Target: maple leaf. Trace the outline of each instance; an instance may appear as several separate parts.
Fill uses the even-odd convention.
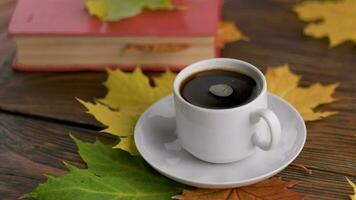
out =
[[[95,16],[104,21],[116,21],[125,18],[131,17],[137,15],[141,13],[143,9],[158,10],[172,10],[173,6],[171,0],[113,0],[84,0],[86,7],[90,14]]]
[[[242,40],[248,41],[249,39],[248,37],[242,34],[240,30],[236,27],[235,23],[231,21],[221,21],[219,25],[216,41],[216,46],[219,47],[224,47],[225,43],[233,42],[237,41]]]
[[[67,200],[71,199],[82,200],[93,200],[132,199],[155,200],[168,199],[173,195],[181,192],[183,186],[162,176],[148,165],[141,157],[135,156],[131,156],[126,152],[117,149],[113,149],[110,145],[105,145],[99,141],[92,144],[83,142],[73,137],[74,140],[79,150],[79,154],[88,165],[88,169],[80,169],[72,165],[66,164],[69,171],[66,175],[59,177],[48,176],[47,182],[39,186],[32,192],[21,197],[24,198],[33,198],[43,200]]]
[[[330,47],[336,46],[348,40],[356,42],[356,28],[355,24],[356,14],[356,0],[342,0],[340,1],[306,1],[296,5],[294,8],[294,10],[298,15],[300,19],[311,23],[307,25],[304,29],[304,33],[311,36],[316,38],[329,37],[330,43]]]
[[[143,74],[139,67],[132,73],[126,73],[119,70],[114,71],[110,70],[108,72],[108,80],[103,84],[107,87],[108,92],[105,98],[96,100],[94,103],[89,102],[85,102],[79,99],[78,100],[88,109],[88,113],[92,114],[95,118],[107,127],[103,131],[114,135],[120,137],[121,141],[116,147],[127,151],[134,155],[138,155],[138,152],[134,143],[133,136],[134,127],[141,113],[157,100],[171,93],[175,76],[175,74],[169,71],[167,71],[160,76],[152,79],[156,87],[151,87],[149,78]]]
[[[177,195],[172,197],[173,199],[184,200],[253,200],[261,200],[265,199],[272,200],[288,199],[289,200],[299,200],[304,199],[302,195],[289,189],[298,183],[294,182],[286,182],[281,180],[281,178],[272,178],[250,186],[228,189],[204,189],[188,190],[184,190],[182,195]]]
[[[276,67],[267,69],[266,76],[268,87],[269,92],[271,92],[282,97],[294,106],[300,113],[305,121],[317,120],[337,113],[338,112],[321,112],[312,110],[319,105],[333,102],[335,99],[331,96],[334,92],[339,83],[326,85],[322,85],[319,83],[314,84],[308,87],[298,87],[298,83],[301,77],[292,73],[287,65],[286,65]]]
[[[352,200],[356,200],[356,185],[350,180],[346,177],[347,180],[350,185],[353,189],[354,194],[352,195],[350,195],[350,199]]]

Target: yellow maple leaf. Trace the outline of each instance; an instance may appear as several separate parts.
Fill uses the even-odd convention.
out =
[[[249,39],[247,36],[243,35],[241,31],[237,28],[234,22],[230,21],[221,21],[219,25],[219,27],[216,40],[216,45],[219,47],[223,47],[225,43],[233,42],[237,41],[242,40],[248,41]]]
[[[169,71],[167,71],[160,76],[152,79],[156,87],[151,87],[149,78],[143,74],[139,67],[132,73],[126,73],[119,70],[114,71],[112,70],[108,70],[108,80],[103,84],[107,87],[108,92],[105,98],[96,100],[94,103],[89,102],[85,102],[79,99],[77,100],[81,103],[88,109],[88,113],[92,114],[95,118],[107,127],[103,131],[114,135],[120,137],[120,143],[116,147],[127,151],[136,156],[138,153],[133,140],[133,132],[135,124],[142,112],[154,102],[170,93],[172,90],[175,74]]]
[[[276,67],[272,68],[268,68],[265,76],[267,80],[269,92],[279,95],[290,103],[300,112],[302,116],[305,121],[309,121],[316,120],[335,114],[337,112],[321,112],[312,110],[319,105],[333,102],[335,99],[331,96],[335,90],[338,85],[337,83],[323,86],[319,83],[314,84],[308,87],[298,87],[298,83],[301,77],[292,73],[287,65],[283,65]]]
[[[311,23],[307,25],[304,29],[304,33],[311,36],[316,38],[329,37],[330,43],[330,47],[333,47],[339,44],[348,40],[356,42],[356,28],[355,24],[356,14],[356,0],[343,0],[339,1],[306,1],[296,5],[293,10],[298,14],[299,18],[303,20]]]
[[[353,195],[349,195],[351,200],[356,200],[356,185],[350,180],[346,177],[347,180],[350,185],[353,189],[354,194]]]
[[[85,3],[86,6],[90,15],[99,16],[105,16],[107,13],[106,9],[107,5],[107,2],[105,1],[86,0]]]
[[[119,148],[128,152],[130,152],[131,155],[139,155],[139,153],[136,147],[135,142],[133,136],[134,135],[131,135],[127,137],[121,137],[120,140],[119,144],[113,147],[115,148]]]
[[[108,128],[105,129],[101,131],[105,132],[121,137],[127,137],[131,135],[134,124],[135,125],[138,116],[141,114],[133,111],[131,112],[126,110],[124,111],[125,108],[119,111],[118,110],[116,111],[112,109],[110,109],[107,105],[103,104],[98,101],[94,103],[89,102],[85,102],[79,99],[77,100],[84,105],[87,109],[90,114],[94,115],[94,117],[104,125]]]

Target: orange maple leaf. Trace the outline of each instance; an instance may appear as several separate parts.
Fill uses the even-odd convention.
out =
[[[289,182],[285,182],[280,178],[272,178],[262,182],[249,186],[239,188],[223,189],[207,189],[185,190],[184,189],[183,194],[171,197],[174,199],[181,200],[283,200],[300,200],[304,199],[303,195],[289,189],[298,183],[293,181]]]

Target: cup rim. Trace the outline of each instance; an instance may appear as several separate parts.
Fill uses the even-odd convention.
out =
[[[200,111],[211,112],[217,112],[235,111],[239,110],[244,109],[260,99],[263,98],[263,93],[264,95],[267,91],[267,83],[266,79],[263,74],[258,68],[251,64],[247,62],[238,59],[228,58],[214,58],[210,59],[207,59],[196,62],[189,65],[179,72],[176,77],[173,84],[173,90],[174,96],[175,96],[182,102],[186,105]],[[205,62],[209,62],[210,61],[219,61],[232,62],[235,64],[239,64],[243,66],[253,70],[258,75],[260,80],[259,80],[262,84],[261,90],[257,96],[251,101],[247,103],[240,106],[229,108],[218,109],[210,108],[206,108],[198,106],[195,105],[187,101],[181,96],[180,91],[180,86],[183,80],[193,74],[194,73],[189,73],[183,77],[183,73],[186,73],[197,65],[201,65],[200,64]],[[206,67],[205,70],[203,68],[201,71],[206,71]]]

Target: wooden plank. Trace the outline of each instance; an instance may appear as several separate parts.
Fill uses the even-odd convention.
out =
[[[334,96],[340,100],[330,105],[320,106],[319,110],[337,110],[339,114],[320,121],[308,123],[308,137],[305,149],[296,161],[316,170],[310,176],[293,168],[289,168],[280,174],[284,177],[291,180],[299,180],[303,183],[297,189],[306,193],[309,199],[347,199],[347,195],[352,193],[344,179],[344,175],[355,175],[356,163],[354,154],[356,143],[354,135],[356,128],[356,81],[354,77],[356,70],[356,60],[354,44],[349,42],[330,50],[326,39],[315,39],[302,35],[303,24],[290,9],[298,0],[283,1],[279,0],[262,1],[258,0],[226,0],[224,8],[224,18],[235,21],[246,35],[251,39],[248,43],[243,41],[227,45],[223,52],[223,56],[242,59],[254,64],[264,71],[267,66],[273,66],[289,63],[294,72],[303,75],[301,85],[306,85],[316,82],[328,83],[337,82],[342,83]],[[0,114],[0,196],[5,199],[13,199],[26,192],[31,191],[34,186],[45,179],[41,174],[62,174],[64,169],[61,160],[68,160],[76,164],[82,164],[71,141],[67,135],[68,131],[76,130],[81,138],[93,140],[92,131],[82,129],[67,125],[62,125],[36,120],[31,120]],[[88,100],[98,97],[102,97],[105,93],[105,89],[99,84],[105,80],[105,73],[63,73],[59,74],[47,73],[20,73],[11,71],[7,64],[0,72],[0,83],[2,88],[0,92],[0,109],[25,115],[31,115],[54,119],[58,122],[89,124],[91,128],[102,126],[88,115],[84,113],[84,109],[74,100],[75,96]],[[0,61],[14,49],[13,43],[6,38],[6,28],[15,0],[5,0],[0,2]]]
[[[287,63],[289,64],[293,71],[303,76],[301,83],[302,87],[317,82],[325,84],[340,82],[340,85],[334,96],[339,100],[331,104],[323,106],[319,106],[319,110],[334,110],[339,112],[339,114],[319,121],[307,123],[308,135],[306,146],[302,153],[296,161],[306,165],[320,169],[355,175],[356,163],[355,151],[356,141],[354,134],[356,130],[356,80],[355,76],[356,72],[356,60],[354,44],[348,42],[335,48],[329,49],[327,39],[314,39],[302,34],[304,23],[300,21],[292,10],[293,5],[300,1],[296,0],[286,1],[274,0],[266,1],[253,0],[249,1],[225,1],[224,17],[229,20],[233,20],[250,39],[249,42],[238,42],[226,45],[223,55],[248,61],[264,70],[268,66],[276,66]]]
[[[297,181],[300,183],[294,187],[294,191],[295,190],[304,194],[305,194],[306,200],[336,200],[334,199],[341,200],[348,200],[349,196],[347,195],[353,194],[353,190],[348,184],[346,180],[345,176],[323,171],[315,170],[310,175],[300,170],[296,169],[292,167],[288,167],[276,176],[281,176],[285,180],[290,180]],[[352,180],[355,180],[356,177],[348,177]]]
[[[84,124],[89,124],[99,128],[103,126],[91,116],[85,113],[85,109],[76,101],[74,97],[78,97],[86,100],[90,100],[96,97],[103,96],[106,90],[101,84],[105,79],[105,75],[101,73],[74,73],[69,74],[65,73],[56,74],[50,73],[29,74],[17,73],[12,73],[6,82],[2,77],[4,89],[0,91],[0,108],[6,110],[51,118]],[[355,175],[356,164],[355,151],[356,138],[353,136],[356,129],[354,112],[356,109],[352,101],[355,101],[352,95],[356,94],[352,88],[348,88],[341,85],[341,90],[337,94],[341,96],[351,95],[345,101],[351,101],[344,104],[337,102],[329,106],[323,106],[323,108],[333,109],[334,106],[340,110],[340,114],[315,122],[307,123],[308,129],[308,136],[305,148],[296,161],[309,167],[342,173],[346,175]],[[342,90],[351,91],[343,93]]]
[[[355,154],[356,150],[356,145],[355,128],[351,126],[343,126],[341,122],[338,125],[337,121],[342,121],[345,117],[337,115],[318,122],[307,123],[308,134],[305,148],[297,159],[296,162],[305,164],[311,168],[317,167],[316,168],[339,173],[345,175],[356,175],[356,158]]]
[[[82,105],[75,99],[76,97],[85,100],[92,100],[96,97],[103,97],[107,91],[101,83],[107,78],[104,72],[65,73],[25,73],[13,72],[10,68],[9,63],[6,63],[8,67],[4,67],[0,73],[0,83],[3,88],[0,92],[0,109],[13,112],[50,118],[82,124],[90,124],[98,126],[102,126],[94,120],[94,118],[86,114]]]
[[[79,157],[75,146],[68,134],[70,132],[74,135],[86,141],[93,141],[97,137],[105,142],[113,142],[113,139],[97,132],[84,129],[73,126],[65,125],[36,119],[32,119],[6,114],[0,114],[0,195],[2,200],[12,200],[20,196],[25,193],[32,191],[38,184],[45,181],[43,174],[58,175],[63,175],[66,171],[61,161],[66,161],[81,167],[85,166]],[[348,186],[342,175],[336,175],[332,173],[314,170],[312,174],[308,175],[303,171],[290,167],[278,175],[287,180],[297,180],[302,182],[295,189],[306,194],[309,199],[347,199],[347,194],[351,193],[351,189]]]
[[[341,113],[320,121],[308,123],[308,138],[305,149],[297,161],[311,167],[336,172],[353,175],[355,174],[355,163],[354,150],[356,142],[353,134],[356,130],[356,92],[354,75],[356,71],[356,56],[351,56],[356,52],[349,43],[333,49],[328,49],[326,40],[317,40],[301,35],[303,25],[291,11],[291,7],[294,2],[266,1],[226,1],[224,13],[226,19],[235,20],[241,28],[250,38],[250,42],[239,42],[227,45],[224,51],[224,56],[240,58],[255,64],[263,70],[268,66],[290,63],[292,69],[303,76],[302,85],[307,85],[314,82],[330,83],[335,82],[342,83],[334,96],[340,100],[332,104],[320,107],[320,109],[336,110]],[[106,90],[101,84],[105,79],[105,73],[82,72],[78,73],[20,73],[11,71],[10,67],[5,67],[0,74],[0,82],[2,86],[0,93],[0,109],[4,110],[83,124],[88,124],[101,127],[92,117],[86,114],[84,109],[73,97],[77,97],[87,100],[104,96]],[[251,21],[257,22],[252,25]]]
[[[248,1],[226,1],[223,14],[226,19],[236,21],[244,33],[250,37],[250,42],[239,42],[227,45],[223,52],[223,56],[234,57],[249,61],[263,70],[268,66],[273,66],[290,62],[292,69],[303,76],[302,85],[318,82],[326,83],[341,82],[341,86],[335,95],[340,101],[321,108],[325,108],[342,111],[342,118],[337,123],[341,122],[350,125],[351,130],[355,128],[353,114],[356,109],[355,87],[356,81],[353,77],[356,71],[354,66],[356,62],[355,49],[349,43],[330,50],[326,40],[316,40],[301,34],[303,26],[291,9],[296,1],[282,1],[276,0],[264,1],[254,0]],[[16,73],[5,68],[1,73],[3,90],[1,94],[0,108],[7,110],[88,124],[96,124],[93,119],[82,113],[83,109],[73,100],[73,96],[89,99],[102,96],[105,92],[100,83],[105,79],[105,75],[93,73],[57,74],[44,73],[36,74],[30,74]],[[54,107],[48,105],[48,101],[58,105]],[[45,76],[46,84],[40,83]],[[66,85],[61,86],[61,82]]]
[[[67,161],[77,166],[83,167],[85,166],[77,153],[76,146],[70,138],[68,133],[71,133],[77,137],[87,141],[94,141],[96,137],[105,142],[113,142],[112,138],[100,133],[72,126],[37,120],[28,119],[12,115],[0,114],[0,196],[2,200],[13,200],[24,194],[33,190],[36,185],[42,182],[47,178],[42,174],[59,175],[64,174],[66,171],[62,161]]]
[[[224,15],[226,19],[235,20],[244,33],[252,39],[248,42],[239,42],[227,45],[223,52],[223,56],[239,58],[251,62],[263,70],[268,66],[272,66],[289,63],[294,71],[303,75],[302,86],[315,82],[329,83],[336,82],[342,82],[336,96],[340,101],[325,108],[343,111],[343,114],[353,114],[356,108],[355,87],[356,79],[354,79],[356,58],[353,44],[348,43],[329,50],[327,40],[316,40],[301,34],[303,24],[290,9],[296,1],[263,1],[253,0],[251,1],[226,1]],[[40,100],[43,96],[29,97],[24,98],[39,87],[40,91],[34,94],[44,94],[43,97],[55,102],[57,98],[67,95],[60,104],[69,104],[64,107],[75,108],[72,96],[82,96],[89,99],[103,95],[104,91],[99,85],[104,79],[104,75],[98,75],[91,73],[59,74],[50,74],[46,73],[36,74],[27,74],[17,73],[4,69],[1,73],[2,84],[4,89],[2,94],[6,94],[0,103],[0,108],[21,112],[62,119],[67,119],[73,121],[77,120],[81,123],[94,123],[89,118],[73,116],[72,112],[65,112],[62,105],[48,109],[48,104]],[[66,87],[66,94],[62,94],[62,87],[58,82],[62,80],[74,85],[74,89]],[[91,80],[90,91],[79,91],[77,84],[83,85],[83,90],[87,89],[87,84],[80,81]],[[38,86],[34,81],[44,76],[49,85]],[[23,87],[26,92],[17,92]],[[3,76],[7,77],[12,76],[6,80]],[[42,87],[49,87],[48,90]],[[7,41],[3,38],[2,42]],[[55,79],[52,83],[51,78]]]
[[[15,0],[1,0],[0,3],[0,63],[3,63],[7,55],[14,50],[15,46],[13,41],[7,37],[7,29],[9,21],[15,7],[15,5],[17,1]]]

